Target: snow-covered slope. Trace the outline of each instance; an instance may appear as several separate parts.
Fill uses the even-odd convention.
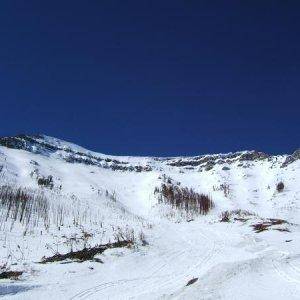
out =
[[[289,155],[271,156],[257,151],[246,151],[234,153],[170,158],[111,156],[93,152],[73,144],[43,135],[33,136],[0,137],[0,266],[3,271],[24,271],[23,275],[17,280],[0,280],[0,296],[18,299],[300,299],[300,244],[299,240],[300,174],[300,151]],[[40,264],[44,257],[87,249],[119,240],[132,240],[132,247],[110,249],[97,256],[103,263],[98,260],[88,260],[80,263],[69,261]],[[214,204],[204,213],[193,209],[189,205],[202,197],[209,199]]]

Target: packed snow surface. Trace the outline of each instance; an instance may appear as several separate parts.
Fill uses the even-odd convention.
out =
[[[24,272],[18,278],[0,279],[0,296],[4,299],[270,299],[300,299],[300,159],[299,151],[291,155],[270,156],[259,152],[251,151],[223,154],[167,158],[110,156],[90,151],[76,145],[53,138],[41,135],[0,138],[0,268],[0,273],[11,271]],[[204,215],[165,202],[160,188],[164,185],[182,191],[186,188],[194,193],[206,195],[213,201],[214,206]],[[92,260],[77,261],[69,260],[41,264],[44,258],[76,251],[127,239],[132,241],[131,246],[107,249]],[[281,189],[279,183],[284,183]]]

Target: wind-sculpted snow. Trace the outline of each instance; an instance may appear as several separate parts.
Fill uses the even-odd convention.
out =
[[[22,272],[17,283],[12,279],[0,279],[0,295],[7,299],[232,299],[300,299],[300,235],[299,231],[300,209],[300,157],[298,151],[290,155],[273,156],[257,151],[244,151],[233,153],[170,158],[110,156],[90,151],[74,144],[42,135],[34,136],[21,135],[14,137],[0,138],[0,272]],[[93,259],[77,261],[67,259],[81,253],[93,253]],[[121,246],[97,252],[99,245],[116,245]],[[38,263],[52,257],[65,259],[44,264]]]

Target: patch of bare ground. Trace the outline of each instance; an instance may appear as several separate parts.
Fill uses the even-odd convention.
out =
[[[1,273],[0,274],[0,279],[14,279],[14,280],[19,278],[23,273],[23,271],[5,271]]]
[[[254,217],[258,218],[260,221],[254,224],[250,225],[256,233],[258,233],[269,230],[274,230],[282,232],[290,232],[290,230],[286,227],[277,227],[275,226],[286,225],[293,225],[285,220],[276,218],[271,218],[263,219],[252,213],[248,211],[242,210],[234,210],[230,211],[226,211],[222,212],[219,222],[232,222],[236,221],[244,223],[250,220]]]
[[[98,259],[96,259],[93,257],[104,252],[105,250],[114,248],[127,247],[131,247],[133,244],[132,240],[122,240],[124,241],[119,241],[102,245],[98,245],[94,247],[89,248],[85,248],[82,250],[76,251],[72,251],[68,253],[64,254],[60,254],[58,253],[50,257],[43,257],[41,262],[39,262],[43,264],[46,263],[55,262],[67,260],[74,260],[80,262],[86,261],[89,260],[93,260],[97,262],[102,262]]]
[[[261,233],[259,232],[265,231],[270,229],[279,231],[284,232],[289,232],[291,231],[287,228],[270,228],[273,226],[286,224],[287,225],[291,225],[287,221],[282,219],[277,219],[272,218],[268,219],[259,223],[251,225],[256,233]]]

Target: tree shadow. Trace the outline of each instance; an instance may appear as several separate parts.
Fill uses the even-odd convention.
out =
[[[38,285],[29,285],[11,284],[0,284],[0,298],[1,296],[10,295],[16,295],[14,294],[25,292],[33,289],[39,287]]]

